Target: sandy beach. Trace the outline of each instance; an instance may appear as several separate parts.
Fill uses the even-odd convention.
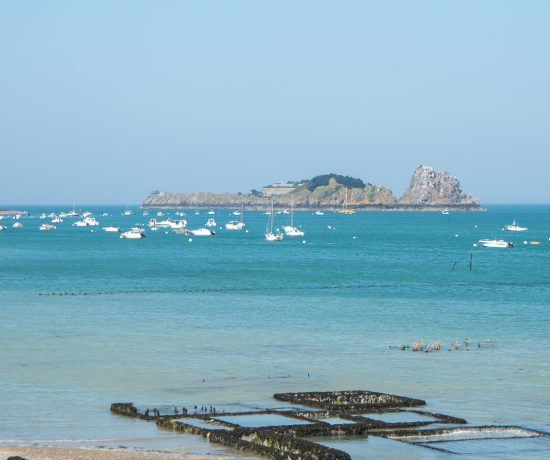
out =
[[[160,454],[150,454],[132,450],[123,450],[88,448],[69,448],[47,447],[23,446],[0,446],[0,459],[6,459],[13,457],[18,456],[28,460],[159,460],[163,459],[178,460],[200,460],[204,459],[213,460],[228,460],[228,457],[211,456],[205,457],[196,455]]]

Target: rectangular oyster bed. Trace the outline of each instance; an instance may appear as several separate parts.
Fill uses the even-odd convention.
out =
[[[202,435],[212,442],[250,453],[271,458],[300,459],[347,460],[351,458],[348,453],[322,444],[314,439],[342,439],[346,437],[365,440],[370,436],[394,440],[416,446],[455,453],[447,444],[467,442],[501,441],[520,438],[549,438],[548,433],[511,426],[501,426],[465,427],[466,420],[452,416],[412,409],[426,404],[424,400],[376,392],[358,390],[350,391],[283,393],[274,395],[274,399],[299,406],[236,412],[219,412],[210,408],[209,413],[204,413],[206,408],[180,412],[175,407],[173,414],[138,409],[131,403],[112,403],[111,411],[117,414],[156,422],[157,426],[191,434]],[[436,424],[449,426],[445,428],[432,428]]]

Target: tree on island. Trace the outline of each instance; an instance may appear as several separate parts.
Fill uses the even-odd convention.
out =
[[[329,184],[330,179],[334,179],[337,183],[347,188],[365,188],[365,183],[361,179],[348,176],[339,175],[339,174],[330,173],[328,174],[316,176],[308,181],[307,182],[307,189],[311,191],[315,190],[317,187],[330,185]]]

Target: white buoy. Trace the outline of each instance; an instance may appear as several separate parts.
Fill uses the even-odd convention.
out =
[[[457,234],[455,234],[455,238],[456,238],[460,235]]]
[[[191,238],[189,238],[188,241],[191,242],[194,240]]]
[[[474,228],[478,228],[477,224],[476,226],[475,224]]]
[[[477,244],[475,243],[474,242],[473,247],[477,247]]]
[[[354,239],[355,239],[359,238],[356,236],[351,237]]]
[[[529,243],[526,241],[523,242],[525,246],[527,244]]]
[[[306,240],[303,240],[302,243],[305,244],[306,242]]]

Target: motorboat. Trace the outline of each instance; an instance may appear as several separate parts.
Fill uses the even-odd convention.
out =
[[[64,220],[59,217],[60,216],[55,216],[51,221],[51,223],[62,223],[63,221]]]
[[[56,226],[48,224],[42,224],[41,226],[40,224],[39,230],[42,231],[52,230],[56,228]]]
[[[133,215],[133,211],[129,209],[127,209],[121,214],[124,216],[129,216]]]
[[[240,216],[241,214],[241,212],[237,210],[232,213],[234,216]]]
[[[301,229],[300,231],[297,227],[291,226],[284,226],[283,229],[285,231],[285,235],[288,236],[304,236],[305,234]]]
[[[99,226],[99,222],[93,217],[87,217],[82,220],[74,222],[72,226],[80,227],[95,226]]]
[[[316,211],[315,214],[316,215],[320,216],[324,215],[324,212],[320,211]]]
[[[274,231],[274,225],[273,202],[273,198],[271,201],[271,209],[270,216],[267,223],[265,234],[265,241],[282,241],[284,236],[284,235],[277,230]]]
[[[171,221],[169,227],[172,229],[182,229],[186,227],[187,225],[187,221],[184,219],[180,219],[182,220]]]
[[[141,214],[144,216],[148,216],[149,215],[148,211],[145,211]]]
[[[11,226],[14,228],[22,228],[23,226],[24,225],[20,222],[16,222]]]
[[[507,225],[503,228],[507,231],[513,231],[517,232],[526,231],[529,229],[526,227],[518,226],[515,219],[512,224]]]
[[[0,231],[4,231],[8,229],[6,228],[8,227],[0,225]]]
[[[213,230],[206,228],[198,228],[200,229],[190,230],[190,233],[194,235],[195,236],[210,236],[215,235],[215,232]]]
[[[87,223],[88,226],[99,226],[99,222],[93,217],[89,216],[86,217],[82,220]]]
[[[120,227],[112,226],[108,226],[106,227],[102,227],[103,231],[108,232],[117,232],[117,233],[121,232],[121,228]]]
[[[513,243],[504,240],[490,239],[482,239],[477,242],[482,246],[492,248],[509,248],[514,247]]]
[[[159,211],[155,214],[159,217],[165,216],[163,215],[165,214],[161,211]]]
[[[85,218],[90,216],[93,214],[89,211],[85,211],[87,212],[82,213],[82,217]]]
[[[441,211],[442,215],[448,215],[450,214],[448,210],[449,209],[445,209]]]
[[[121,233],[120,238],[129,239],[136,239],[145,238],[145,235],[144,230],[138,227],[135,227],[125,232]]]
[[[216,214],[215,213],[215,211],[211,210],[207,212],[207,214],[212,215]]]
[[[174,229],[173,232],[174,234],[178,234],[187,235],[191,234],[190,230],[186,228],[176,228],[178,229]],[[156,227],[153,227],[152,230],[156,230]]]
[[[216,223],[215,219],[211,218],[209,218],[206,224],[207,227],[216,227],[217,223]]]
[[[47,218],[47,215],[44,213],[42,213],[39,218],[42,219],[42,220]]]
[[[242,230],[245,225],[243,222],[235,221],[231,221],[225,224],[225,228],[228,230]]]

